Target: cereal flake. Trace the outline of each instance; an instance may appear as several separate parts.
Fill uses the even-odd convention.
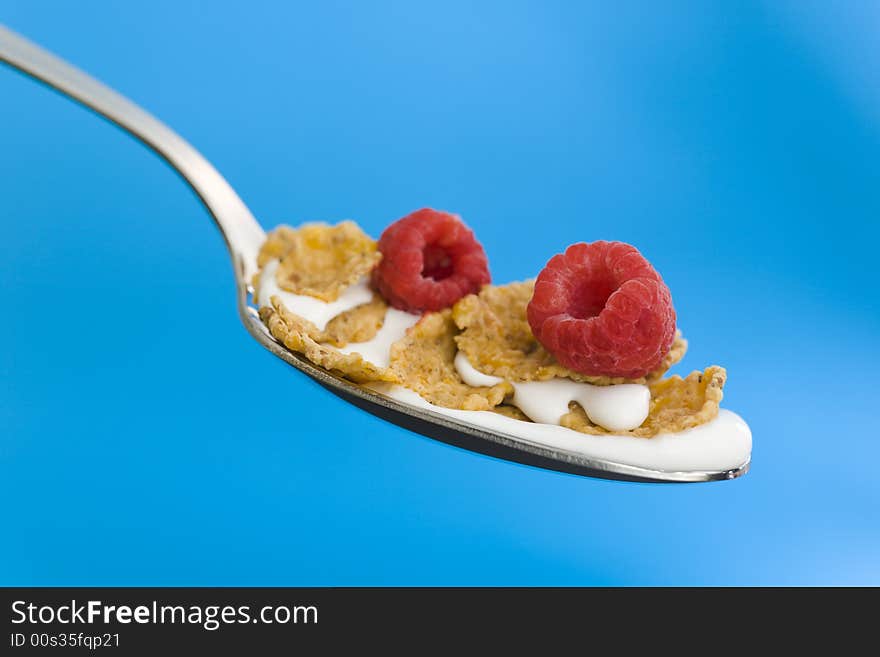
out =
[[[279,264],[276,274],[277,283],[282,289],[296,294],[307,295],[329,302],[337,299],[343,290],[369,273],[381,258],[375,241],[365,233],[352,221],[344,221],[333,226],[323,223],[309,223],[295,229],[288,226],[281,226],[272,231],[259,251],[257,264],[261,268],[271,259],[279,259]]]

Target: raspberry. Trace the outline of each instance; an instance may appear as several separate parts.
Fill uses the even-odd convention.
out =
[[[565,367],[585,375],[619,377],[634,379],[644,376],[660,365],[674,341],[676,318],[669,290],[661,277],[635,247],[621,242],[598,241],[570,245],[563,254],[555,255],[538,275],[532,298],[527,307],[527,319],[535,337]]]
[[[451,306],[462,297],[479,291],[482,286],[490,282],[487,259],[484,251],[472,232],[456,215],[425,208],[416,211],[388,226],[379,238],[378,247],[383,257],[372,273],[373,285],[391,305],[399,309],[416,312],[435,311]]]

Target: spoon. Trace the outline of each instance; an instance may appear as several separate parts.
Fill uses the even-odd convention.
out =
[[[256,308],[249,302],[250,282],[257,271],[256,256],[265,238],[265,232],[232,188],[206,159],[176,133],[137,105],[85,73],[0,24],[0,60],[84,105],[136,137],[166,160],[192,188],[204,204],[221,232],[231,256],[235,277],[237,306],[240,318],[246,329],[263,347],[343,399],[377,416],[410,430],[465,449],[512,461],[575,474],[615,479],[661,482],[688,482],[733,479],[748,471],[748,461],[734,469],[716,470],[663,471],[585,456],[578,452],[552,447],[535,440],[491,430],[426,409],[403,403],[381,393],[353,383],[321,368],[279,344],[260,320]]]

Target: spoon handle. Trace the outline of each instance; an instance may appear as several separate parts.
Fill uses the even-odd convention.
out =
[[[119,126],[143,142],[166,160],[192,188],[207,208],[222,233],[233,260],[238,285],[247,284],[256,270],[256,254],[265,237],[263,230],[237,194],[213,166],[185,140],[153,116],[126,98],[87,74],[0,24],[0,60],[86,106]]]

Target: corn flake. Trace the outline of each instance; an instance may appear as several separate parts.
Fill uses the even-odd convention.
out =
[[[323,223],[306,224],[296,229],[286,226],[281,226],[272,231],[259,251],[257,264],[261,268],[272,259],[280,260],[275,279],[281,288],[292,293],[311,296],[328,302],[336,300],[343,290],[369,273],[381,258],[375,241],[365,233],[353,221],[344,221],[333,226]]]

